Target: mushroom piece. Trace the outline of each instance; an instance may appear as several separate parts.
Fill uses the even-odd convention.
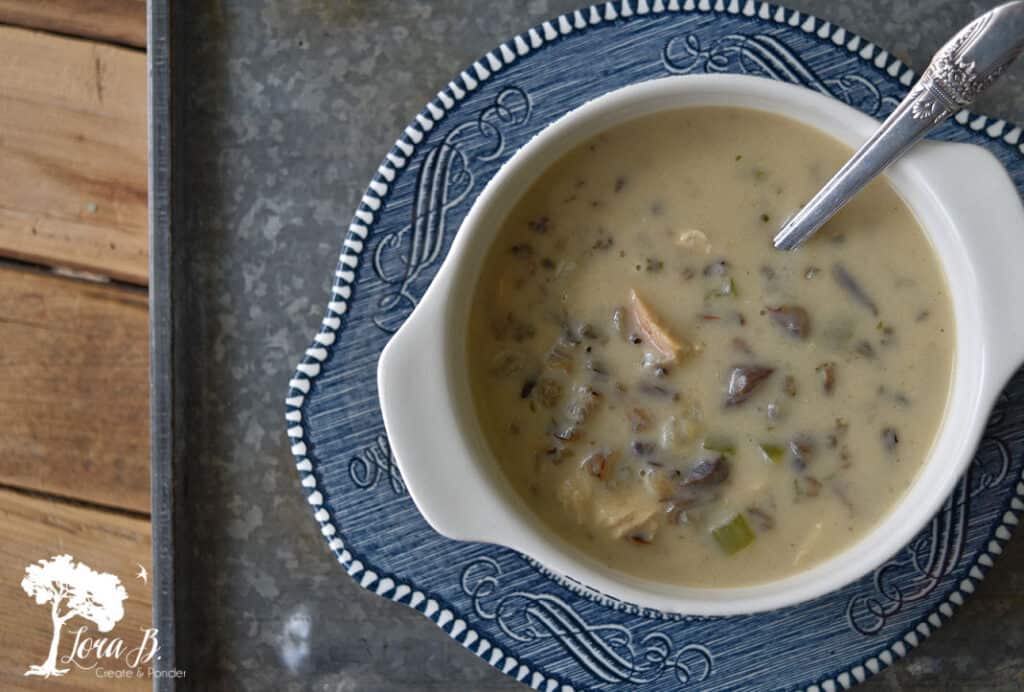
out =
[[[833,277],[839,286],[845,290],[852,298],[856,302],[871,312],[871,314],[877,316],[879,312],[877,305],[866,292],[862,286],[842,264],[837,263],[832,266],[832,273]]]
[[[602,452],[594,452],[583,459],[580,465],[587,473],[603,481],[608,477],[613,465],[613,459],[609,455]]]
[[[788,446],[793,459],[794,466],[798,472],[804,471],[814,455],[816,445],[813,438],[805,434],[799,434],[789,441]]]
[[[774,368],[756,365],[739,365],[733,367],[730,372],[726,392],[725,407],[732,407],[744,403],[765,380],[774,372]]]
[[[767,307],[768,314],[774,323],[782,328],[793,337],[800,339],[806,339],[810,331],[810,318],[808,313],[803,307],[784,305],[777,307]]]
[[[693,485],[710,486],[717,485],[728,479],[730,471],[729,463],[723,455],[706,456],[699,460],[685,477],[682,485],[689,486]]]
[[[834,390],[836,378],[835,370],[837,366],[832,362],[825,362],[816,367],[816,368],[823,390],[826,395],[831,395]]]

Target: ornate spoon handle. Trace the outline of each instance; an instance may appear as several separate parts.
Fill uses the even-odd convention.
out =
[[[978,17],[959,32],[938,51],[920,79],[907,96],[871,137],[804,207],[787,222],[773,240],[774,247],[783,250],[794,250],[815,232],[868,183],[941,122],[968,104],[993,83],[1024,49],[1024,0],[1017,0],[1000,6]]]

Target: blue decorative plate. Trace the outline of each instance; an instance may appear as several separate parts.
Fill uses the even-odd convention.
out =
[[[993,563],[1023,507],[1024,378],[1018,376],[1001,398],[972,467],[930,525],[887,564],[855,584],[807,604],[765,614],[713,619],[676,616],[640,609],[560,579],[518,553],[495,546],[449,541],[433,531],[418,513],[391,458],[377,402],[375,366],[382,347],[415,306],[434,275],[474,197],[515,150],[551,121],[594,97],[627,84],[673,74],[739,72],[793,82],[836,97],[878,118],[887,115],[915,79],[913,73],[882,49],[828,22],[753,0],[620,0],[557,17],[497,47],[451,81],[406,129],[377,171],[345,236],[326,317],[289,386],[286,419],[300,478],[324,537],[346,571],[366,589],[416,609],[489,664],[539,690],[616,689],[632,683],[650,689],[839,689],[876,673],[943,624]],[[1006,165],[1019,188],[1024,182],[1021,128],[964,112],[938,130],[938,138],[984,145]]]

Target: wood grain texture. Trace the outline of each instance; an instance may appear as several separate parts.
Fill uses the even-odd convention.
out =
[[[62,278],[36,271],[0,266],[0,437],[0,483],[149,513],[148,319],[146,294],[139,290]]]
[[[151,589],[136,577],[140,565],[151,573],[151,547],[149,523],[144,520],[79,507],[63,502],[28,496],[0,488],[0,690],[149,689],[150,679],[110,680],[98,676],[95,670],[82,670],[70,663],[67,675],[47,679],[23,676],[30,665],[39,664],[46,658],[52,633],[49,604],[39,605],[19,587],[28,564],[66,553],[97,571],[118,576],[128,595],[124,605],[125,616],[108,634],[99,634],[95,624],[81,618],[72,618],[66,624],[60,641],[59,656],[68,655],[73,646],[75,630],[86,625],[90,636],[121,637],[128,646],[137,646],[143,629],[151,626]],[[112,670],[125,665],[111,661],[100,665]]]
[[[70,267],[145,285],[148,271],[146,136],[146,69],[144,52],[24,30],[0,25],[0,255],[43,264]]]
[[[146,46],[146,0],[0,0],[0,23],[8,24],[142,47]]]

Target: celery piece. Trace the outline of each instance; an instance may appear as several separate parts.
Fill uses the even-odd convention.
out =
[[[723,454],[734,454],[737,449],[733,440],[722,435],[710,434],[705,437],[702,443],[703,448],[709,451],[713,451]]]
[[[726,523],[712,530],[712,534],[721,549],[728,555],[732,555],[751,544],[756,536],[742,514],[736,514]]]
[[[709,300],[726,297],[738,297],[738,291],[735,281],[730,277],[723,280],[719,287],[706,292],[705,296],[705,300]]]
[[[783,446],[775,444],[761,443],[759,447],[765,461],[771,463],[778,464],[783,460],[785,453],[785,449]]]

